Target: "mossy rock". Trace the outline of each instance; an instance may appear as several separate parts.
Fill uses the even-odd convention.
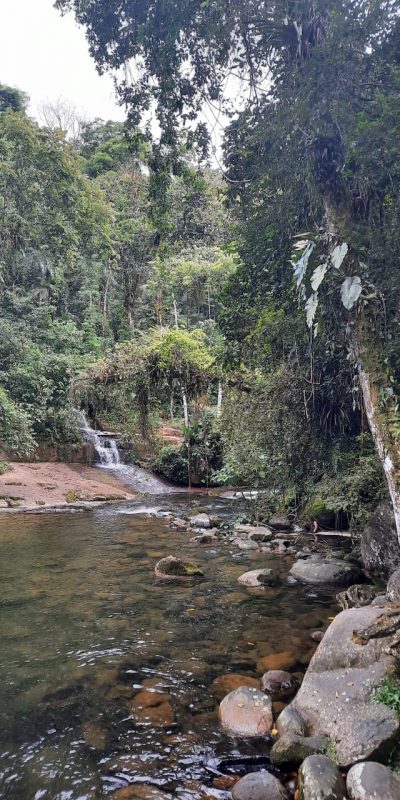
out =
[[[320,528],[337,529],[347,528],[349,523],[348,514],[342,509],[338,509],[330,506],[329,502],[318,496],[315,496],[308,501],[305,507],[302,515],[306,521],[310,522],[315,520],[318,524]]]
[[[156,577],[165,580],[188,580],[204,578],[204,574],[200,568],[195,564],[191,562],[184,562],[180,559],[171,555],[160,560],[155,567],[155,573]]]

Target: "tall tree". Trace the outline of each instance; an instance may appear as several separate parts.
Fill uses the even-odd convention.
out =
[[[284,195],[287,189],[292,222],[282,242],[288,256],[291,237],[309,230],[292,259],[311,334],[329,318],[340,336],[345,332],[347,354],[358,371],[365,409],[386,475],[400,540],[400,420],[399,416],[400,368],[398,354],[392,343],[397,333],[400,285],[398,280],[400,181],[397,155],[399,151],[400,23],[397,0],[263,0],[210,2],[159,0],[155,2],[108,0],[57,0],[60,9],[74,8],[78,20],[87,27],[90,49],[100,69],[116,69],[134,59],[138,78],[131,83],[125,78],[118,87],[135,121],[155,102],[162,130],[161,147],[175,149],[179,124],[193,122],[203,105],[220,100],[226,76],[236,72],[249,81],[249,105],[234,123],[239,132],[235,148],[228,151],[229,176],[241,201],[247,196],[249,180],[260,204],[272,185]],[[292,170],[292,180],[279,182],[279,161],[285,177]],[[265,165],[261,181],[257,173],[257,160]],[[253,152],[253,169],[249,175],[249,145]],[[252,232],[261,232],[259,211],[252,206],[260,224]],[[201,125],[197,127],[198,140],[205,140]],[[296,202],[295,191],[303,193],[303,203]],[[332,293],[339,299],[332,309]]]

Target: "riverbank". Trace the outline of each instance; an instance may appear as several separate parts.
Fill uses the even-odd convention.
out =
[[[64,506],[68,507],[77,502],[98,502],[110,500],[131,500],[138,496],[125,487],[117,477],[106,471],[79,464],[71,464],[43,462],[39,463],[21,462],[13,462],[6,473],[0,476],[0,511],[5,511],[10,509],[33,510],[40,508],[46,508]]]

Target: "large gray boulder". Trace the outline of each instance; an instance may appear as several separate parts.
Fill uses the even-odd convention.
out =
[[[387,597],[390,602],[396,603],[400,603],[400,568],[399,568],[393,572],[390,577],[387,586]]]
[[[388,768],[379,763],[373,762],[355,764],[350,770],[347,776],[347,789],[349,800],[400,800],[400,781]]]
[[[356,643],[361,639],[353,633],[361,634],[379,619],[382,614],[381,608],[365,607],[345,610],[338,615],[330,626],[312,659],[301,686],[291,705],[304,721],[309,735],[327,735],[335,748],[338,765],[344,767],[367,758],[383,759],[393,745],[399,731],[399,719],[396,713],[386,706],[372,701],[372,693],[382,679],[393,671],[396,660],[385,652],[391,640],[390,635],[371,638],[364,644]],[[282,736],[286,733],[284,721],[279,718],[277,727]],[[289,718],[286,708],[284,713]]]
[[[298,559],[293,565],[289,573],[298,581],[312,585],[326,585],[333,586],[337,585],[342,586],[350,585],[363,578],[360,570],[356,565],[334,558],[330,558],[324,559],[318,556],[314,556],[308,559]]]
[[[257,772],[255,773],[249,773],[238,781],[233,788],[232,793],[233,800],[288,800],[289,796],[282,784],[274,776],[267,772]]]
[[[254,587],[276,586],[279,582],[279,577],[271,568],[260,568],[243,573],[238,579],[238,582],[245,586]]]
[[[299,800],[345,800],[346,794],[346,788],[339,769],[330,759],[323,755],[312,755],[307,757],[301,766],[299,772],[298,791],[299,789]]]
[[[392,508],[389,502],[381,503],[370,518],[367,525],[364,530],[361,539],[361,554],[363,563],[369,574],[373,575],[382,576],[386,578],[400,566],[400,548]]]

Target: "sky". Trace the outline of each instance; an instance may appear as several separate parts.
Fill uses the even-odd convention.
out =
[[[53,7],[53,0],[0,0],[0,82],[16,87],[26,92],[31,98],[29,112],[40,119],[40,105],[50,102],[54,103],[60,98],[75,107],[83,118],[124,119],[124,111],[116,103],[111,76],[99,76],[89,53],[83,29],[77,26],[72,15],[61,16]]]

